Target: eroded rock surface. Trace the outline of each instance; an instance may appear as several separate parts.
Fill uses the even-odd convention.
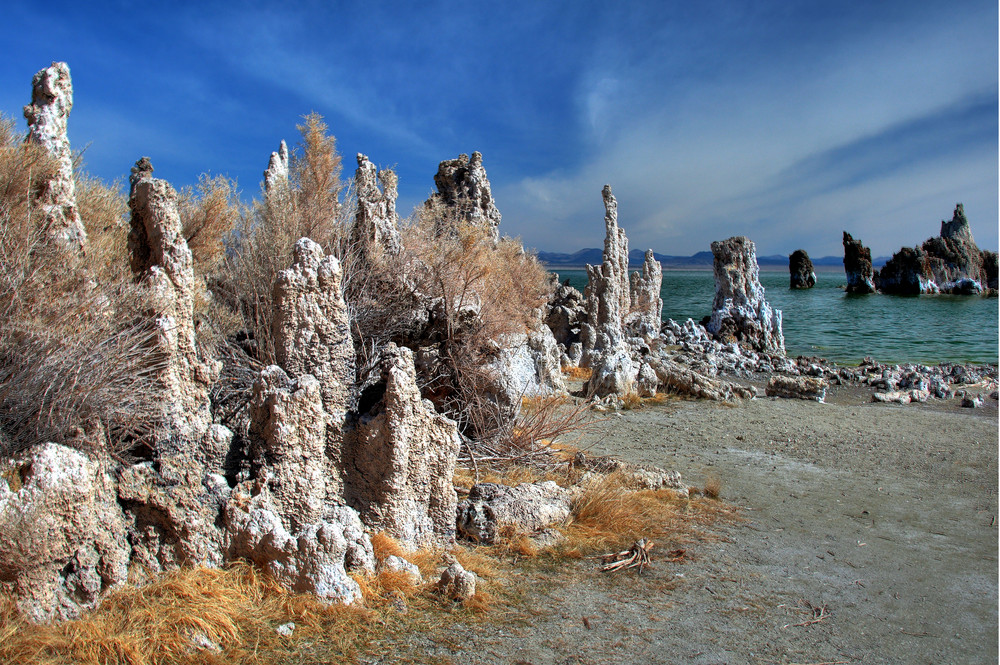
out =
[[[46,234],[51,244],[71,257],[82,255],[85,250],[87,239],[85,228],[77,210],[73,172],[73,158],[67,133],[67,123],[73,104],[73,89],[68,65],[63,62],[54,62],[51,66],[36,73],[32,82],[32,103],[24,107],[23,113],[29,127],[28,140],[43,146],[57,163],[57,171],[46,184],[39,203],[44,213]]]
[[[431,403],[422,399],[417,385],[412,351],[389,344],[383,353],[382,382],[367,389],[361,400],[362,415],[345,440],[345,461],[348,503],[359,511],[365,523],[375,531],[383,530],[409,548],[449,545],[454,539],[457,496],[451,482],[461,442],[455,422],[435,412]]]
[[[116,499],[112,474],[106,462],[90,459],[80,451],[53,443],[45,443],[10,461],[0,469],[0,591],[15,598],[18,609],[34,622],[72,619],[96,605],[102,592],[127,580],[129,547],[125,537],[124,517]]]
[[[437,190],[427,202],[432,206],[439,206],[452,214],[439,219],[438,233],[449,233],[453,230],[451,225],[462,222],[481,227],[494,243],[499,241],[498,227],[501,221],[501,215],[494,202],[489,181],[484,167],[481,153],[473,152],[471,158],[464,153],[455,159],[440,162],[438,171],[434,178]]]
[[[848,232],[844,231],[843,236],[844,255],[843,259],[847,281],[847,292],[859,294],[876,293],[870,249],[864,246],[860,240],[855,240]]]
[[[959,202],[954,211],[952,221],[942,221],[940,236],[928,239],[919,247],[911,248],[905,247],[895,254],[875,276],[875,281],[879,290],[886,294],[914,295],[940,292],[967,295],[979,294],[996,280],[995,273],[991,276],[988,263],[989,256],[978,248],[974,240],[963,206]]]
[[[775,375],[770,378],[765,389],[765,395],[771,396],[809,400],[824,402],[828,385],[823,379],[817,377],[803,376],[796,377]]]
[[[259,483],[267,486],[279,517],[286,528],[295,531],[322,518],[330,505],[343,496],[344,485],[338,465],[340,455],[339,432],[328,438],[328,430],[333,427],[323,406],[320,384],[312,375],[307,374],[292,381],[279,366],[271,366],[264,369],[254,386],[251,410],[252,469]],[[335,446],[330,446],[330,438],[334,438]]]
[[[374,558],[370,541],[356,512],[349,507],[330,507],[323,519],[292,529],[287,528],[278,515],[267,491],[253,485],[252,481],[247,481],[234,490],[234,498],[227,506],[225,514],[229,558],[240,558],[252,561],[271,574],[283,586],[292,591],[313,593],[323,599],[351,603],[361,599],[360,587],[347,573],[351,570],[374,572]]]
[[[630,285],[628,273],[628,240],[624,230],[618,224],[617,202],[610,185],[605,185],[602,192],[605,209],[605,223],[606,233],[603,254],[603,263],[597,266],[587,265],[588,281],[584,295],[586,304],[587,322],[596,334],[604,327],[609,325],[620,330],[626,317],[630,310]],[[593,349],[597,339],[584,339],[585,352]]]
[[[176,191],[165,181],[151,177],[153,169],[147,158],[141,158],[132,170],[129,203],[131,215],[128,243],[132,273],[152,292],[155,309],[154,316],[158,334],[156,351],[151,354],[151,363],[158,365],[157,377],[162,393],[161,403],[165,411],[166,431],[160,437],[161,457],[168,458],[179,452],[178,442],[198,441],[206,432],[211,421],[208,390],[219,374],[219,363],[199,357],[196,344],[194,321],[195,280],[192,255],[183,236]]]
[[[351,241],[357,251],[367,254],[375,246],[390,254],[397,254],[401,248],[401,240],[397,226],[398,220],[396,205],[398,179],[394,171],[386,169],[379,171],[366,155],[358,153],[357,158],[358,167],[355,176],[355,185],[357,193],[357,211],[351,231]]]
[[[813,264],[806,251],[799,248],[789,256],[790,289],[803,289],[814,288],[816,281],[816,276]]]
[[[268,166],[263,175],[265,192],[268,197],[282,194],[286,192],[289,186],[289,154],[286,142],[283,139],[280,143],[279,150],[271,153]]]
[[[512,527],[516,533],[533,534],[565,521],[570,516],[571,498],[570,492],[551,481],[540,483],[523,483],[514,487],[492,483],[478,483],[471,488],[468,496],[458,507],[458,532],[465,538],[487,544],[494,542],[501,528],[506,525]]]
[[[632,273],[630,277],[630,311],[626,321],[626,327],[632,334],[649,339],[659,336],[662,320],[662,313],[663,303],[661,295],[662,279],[662,266],[655,258],[654,253],[651,249],[646,251],[643,267],[641,272]]]
[[[294,250],[294,265],[280,272],[272,290],[275,309],[272,327],[275,341],[275,355],[280,366],[295,379],[310,374],[319,382],[324,408],[332,417],[341,419],[354,406],[353,383],[355,375],[355,354],[347,311],[341,288],[341,268],[337,257],[324,255],[323,248],[308,238],[303,238],[296,242]]]
[[[739,236],[712,243],[716,289],[711,318],[705,329],[718,339],[725,341],[732,339],[744,346],[759,351],[784,353],[784,339],[781,326],[781,311],[772,309],[765,299],[764,289],[760,282],[754,243],[745,237]]]

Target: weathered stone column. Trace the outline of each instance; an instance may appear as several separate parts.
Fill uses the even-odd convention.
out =
[[[84,255],[87,238],[85,228],[77,210],[71,150],[67,134],[68,118],[73,105],[73,89],[68,65],[63,62],[54,62],[51,66],[36,73],[32,82],[32,103],[24,107],[23,114],[29,126],[28,140],[43,146],[56,161],[58,166],[56,173],[46,185],[40,202],[45,215],[46,235],[52,246],[74,258]]]

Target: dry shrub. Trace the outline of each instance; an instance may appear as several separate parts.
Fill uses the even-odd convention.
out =
[[[560,554],[567,556],[579,556],[596,552],[607,552],[626,549],[641,537],[651,540],[661,547],[689,543],[705,536],[705,527],[720,519],[733,519],[736,509],[716,502],[688,498],[670,489],[633,491],[628,489],[626,479],[619,473],[613,473],[589,485],[573,499],[570,520],[563,529],[568,541],[558,548]]]
[[[237,218],[232,219],[233,229],[222,242],[226,249],[224,264],[210,277],[208,285],[219,306],[217,311],[209,310],[209,314],[225,336],[241,333],[248,339],[244,347],[255,360],[265,365],[276,362],[271,326],[273,307],[272,289],[278,273],[290,266],[294,243],[302,237],[308,237],[328,249],[336,245],[346,228],[346,216],[351,210],[339,204],[337,198],[342,188],[340,177],[340,156],[336,153],[334,137],[326,135],[327,127],[318,114],[310,114],[298,128],[302,136],[301,143],[292,153],[288,188],[278,187],[248,208],[239,207],[233,198],[234,188],[228,181],[209,180],[204,183],[216,201],[229,201],[225,206],[219,204],[226,214],[218,216],[229,222],[236,209],[241,210]]]
[[[9,120],[0,122],[0,348],[0,427],[6,435],[0,457],[45,440],[65,442],[75,426],[98,419],[111,440],[114,452],[131,447],[152,429],[160,409],[152,399],[159,360],[147,353],[157,334],[150,320],[142,314],[148,306],[143,292],[131,282],[127,259],[121,192],[85,176],[79,178],[78,205],[90,233],[87,255],[78,266],[67,266],[64,257],[49,246],[43,226],[44,216],[37,206],[39,194],[55,170],[51,159],[39,146],[23,143]]]
[[[438,204],[421,208],[402,230],[404,251],[409,258],[409,278],[418,292],[435,305],[432,324],[439,336],[440,364],[424,377],[427,384],[421,387],[467,432],[479,439],[495,437],[499,429],[513,417],[518,405],[496,398],[497,378],[487,366],[511,336],[526,333],[535,308],[544,305],[548,291],[547,275],[534,256],[524,252],[519,240],[503,239],[495,244],[485,228],[457,221],[444,225],[440,223],[442,217],[456,216],[455,212]],[[443,234],[439,232],[443,225],[453,231]]]
[[[721,479],[717,476],[713,475],[709,475],[705,480],[702,492],[705,496],[716,501],[720,498],[721,486]]]
[[[642,399],[635,390],[630,390],[621,397],[621,410],[635,410],[642,406]]]
[[[202,276],[215,272],[225,260],[224,238],[230,234],[247,214],[245,206],[240,200],[236,182],[222,175],[212,177],[207,174],[201,174],[197,187],[189,187],[182,190],[179,195],[178,207],[183,227],[182,232],[192,254],[196,274]]]

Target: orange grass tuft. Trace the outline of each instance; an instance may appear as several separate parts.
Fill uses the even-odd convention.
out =
[[[563,374],[573,379],[581,380],[585,381],[590,379],[593,371],[589,368],[581,367],[567,367],[562,370]]]

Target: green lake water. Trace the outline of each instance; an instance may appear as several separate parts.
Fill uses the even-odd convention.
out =
[[[846,280],[843,272],[818,272],[816,287],[808,290],[790,290],[788,271],[761,271],[760,276],[769,304],[783,312],[783,330],[789,356],[816,355],[844,364],[858,364],[866,355],[887,363],[924,363],[957,362],[998,363],[998,299],[973,296],[930,295],[909,297],[877,295],[848,295],[843,290]],[[664,320],[670,318],[682,323],[689,317],[697,321],[710,314],[715,289],[712,271],[664,271],[662,290]],[[559,270],[560,277],[582,292],[586,284],[585,271]]]

